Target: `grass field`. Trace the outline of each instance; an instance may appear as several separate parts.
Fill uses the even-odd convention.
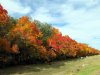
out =
[[[51,65],[45,64],[40,64],[28,65],[24,65],[13,67],[6,68],[4,69],[0,69],[0,75],[100,75],[100,55],[95,55],[97,56],[90,56],[85,58],[75,59],[71,59],[63,61],[52,62],[52,63]]]

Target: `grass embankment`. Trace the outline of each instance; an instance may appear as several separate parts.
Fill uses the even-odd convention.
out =
[[[91,56],[84,58],[77,59],[73,59],[62,61],[52,62],[52,64],[50,65],[46,64],[42,64],[28,65],[12,67],[3,69],[0,70],[0,75],[100,75],[100,55],[95,55],[97,56]]]

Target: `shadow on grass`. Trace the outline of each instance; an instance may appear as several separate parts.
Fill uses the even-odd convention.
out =
[[[80,59],[82,58],[67,58],[67,60],[59,60],[51,62],[51,66],[49,63],[40,64],[26,65],[18,65],[10,67],[0,69],[0,75],[18,75],[26,73],[28,74],[29,73],[40,73],[42,71],[46,71],[48,69],[59,69],[61,67],[66,66],[66,62],[70,62],[77,61],[84,59],[85,58]]]
[[[47,64],[40,64],[26,65],[20,65],[6,68],[0,69],[0,75],[11,75],[15,74],[19,75],[20,74],[34,72],[38,72],[51,68],[56,68],[54,69],[58,68],[56,69],[60,68],[60,67],[65,65],[65,63],[63,62],[57,61],[59,62],[52,62],[51,65]]]

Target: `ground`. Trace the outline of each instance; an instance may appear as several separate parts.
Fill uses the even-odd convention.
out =
[[[13,67],[6,68],[4,69],[0,69],[0,75],[100,75],[100,55],[94,55],[96,56],[91,56],[84,58],[75,59],[71,59],[60,61],[54,62],[53,61],[51,65],[47,64],[41,64],[29,65],[25,65]]]

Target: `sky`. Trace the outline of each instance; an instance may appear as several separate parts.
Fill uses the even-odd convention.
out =
[[[62,33],[64,35],[68,35],[75,40],[82,43],[87,43],[88,45],[100,50],[100,0],[0,0],[0,5],[1,3],[3,7],[8,10],[9,15],[16,18],[19,18],[26,15],[27,16],[31,17],[34,21],[34,19],[38,20],[42,22],[46,22],[51,24],[55,27],[59,29]]]

